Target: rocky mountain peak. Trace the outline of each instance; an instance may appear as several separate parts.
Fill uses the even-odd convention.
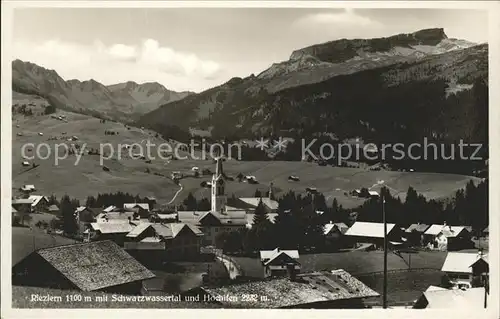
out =
[[[448,38],[443,28],[434,28],[421,30],[408,34],[400,34],[388,37],[367,39],[341,39],[328,42],[307,47],[292,52],[289,60],[295,60],[303,58],[305,56],[312,56],[324,62],[337,63],[342,63],[357,56],[360,51],[365,52],[386,52],[397,47],[409,48],[413,45],[427,45],[434,46],[438,44],[443,40]]]

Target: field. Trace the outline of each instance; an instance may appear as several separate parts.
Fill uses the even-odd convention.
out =
[[[387,286],[388,295],[387,295],[388,305],[392,305],[413,304],[413,301],[419,298],[424,291],[431,285],[438,286],[441,284],[442,272],[438,270],[433,270],[428,269],[424,270],[404,271],[388,273]],[[379,273],[369,275],[359,276],[358,279],[382,295],[371,302],[372,306],[382,306],[383,282],[383,273]]]
[[[301,255],[299,260],[302,267],[301,272],[307,272],[337,269],[343,269],[354,275],[360,275],[374,273],[383,271],[383,251],[353,251],[351,252],[308,254]],[[446,257],[446,252],[432,252],[420,252],[416,254],[411,254],[411,269],[424,268],[441,269]],[[409,261],[409,254],[402,254],[403,259],[392,253],[388,253],[388,270],[408,269],[408,265],[405,263]],[[241,257],[233,257],[242,268],[245,273],[257,273],[256,267],[261,267],[260,262],[257,258]]]
[[[158,138],[154,132],[132,127],[128,128],[121,123],[111,122],[101,123],[99,119],[73,113],[58,111],[57,115],[66,114],[67,122],[47,116],[26,117],[16,114],[13,119],[13,154],[12,158],[13,194],[18,194],[18,188],[25,184],[35,184],[38,194],[61,196],[67,194],[83,201],[90,195],[120,191],[143,196],[154,195],[161,204],[170,203],[180,188],[170,178],[171,172],[178,171],[190,176],[180,180],[182,190],[172,203],[179,203],[190,191],[199,198],[209,195],[209,190],[199,186],[201,182],[210,180],[212,176],[192,177],[192,167],[209,168],[213,171],[214,167],[212,160],[200,160],[192,159],[168,161],[160,158],[156,149],[152,148],[152,162],[148,164],[145,160],[133,159],[128,156],[129,150],[121,149],[121,159],[118,161],[118,144],[146,143],[147,138],[156,145],[167,142],[174,148],[176,143]],[[224,165],[225,174],[235,177],[238,173],[255,176],[260,183],[253,185],[236,181],[229,182],[226,188],[228,195],[234,194],[240,197],[252,197],[256,189],[266,191],[272,181],[275,195],[292,190],[303,193],[306,187],[315,187],[327,197],[328,205],[336,198],[344,207],[354,207],[362,204],[364,200],[346,194],[354,189],[364,187],[369,188],[382,179],[392,192],[403,198],[409,185],[429,198],[443,198],[451,195],[471,179],[477,181],[474,177],[449,174],[384,171],[371,171],[359,168],[324,167],[305,162],[242,162],[235,160],[227,160]],[[110,143],[114,149],[113,159],[103,159],[103,163],[110,171],[103,171],[99,155],[84,155],[76,166],[76,156],[72,155],[56,164],[53,147],[50,158],[32,160],[39,166],[35,168],[22,166],[21,148],[27,143],[33,143],[31,152],[26,152],[28,156],[33,156],[41,142],[53,145],[60,143],[86,145],[85,149],[99,149],[99,143]],[[300,181],[296,182],[287,181],[290,175],[300,176]],[[75,142],[69,142],[65,139],[74,135],[79,139]],[[105,135],[105,130],[115,131],[119,135]],[[41,156],[46,155],[47,149],[41,148]],[[181,156],[190,154],[181,152]],[[110,149],[106,146],[103,151]]]
[[[75,240],[74,240],[56,235],[47,234],[36,228],[31,229],[24,227],[12,227],[12,265],[14,265],[22,259],[37,249],[45,248],[62,245],[66,245],[75,243]]]

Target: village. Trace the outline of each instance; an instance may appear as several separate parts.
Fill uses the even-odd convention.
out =
[[[464,307],[485,308],[489,300],[488,227],[479,230],[471,225],[409,223],[404,224],[358,220],[343,221],[324,220],[324,208],[312,204],[312,215],[303,220],[312,226],[306,229],[303,242],[295,244],[287,231],[273,228],[277,221],[286,217],[294,208],[284,209],[274,195],[272,182],[268,191],[253,197],[229,197],[223,158],[216,158],[212,180],[204,185],[210,189],[210,201],[204,205],[190,205],[187,198],[183,207],[161,208],[154,197],[148,196],[138,201],[111,204],[104,207],[79,206],[74,209],[71,220],[61,215],[61,208],[52,202],[48,195],[38,194],[35,185],[23,185],[18,191],[24,195],[12,199],[13,246],[24,245],[24,253],[13,258],[12,279],[14,291],[28,287],[50,291],[113,294],[132,296],[159,296],[175,294],[180,296],[179,307],[263,308],[378,308],[450,309]],[[364,189],[352,191],[358,196],[369,197],[385,215],[384,193]],[[18,230],[24,232],[25,241],[16,242],[15,234]],[[58,216],[49,223],[36,218],[47,215]],[[324,221],[321,227],[313,229],[316,218]],[[313,186],[307,190],[313,198],[318,195]],[[251,182],[255,177],[244,177]],[[52,239],[38,240],[43,237]]]

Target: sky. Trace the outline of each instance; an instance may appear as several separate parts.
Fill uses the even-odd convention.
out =
[[[107,85],[128,81],[143,82],[159,82],[170,90],[199,92],[221,84],[234,77],[244,77],[262,72],[274,63],[287,60],[293,51],[310,45],[343,38],[364,38],[383,37],[401,33],[408,33],[427,28],[443,28],[448,37],[464,39],[479,43],[487,42],[488,36],[487,12],[478,10],[424,9],[326,9],[274,8],[102,8],[18,8],[14,10],[13,31],[13,58],[32,62],[49,69],[53,69],[64,79],[95,80]]]

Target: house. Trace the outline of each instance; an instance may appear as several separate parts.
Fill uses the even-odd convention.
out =
[[[449,251],[473,248],[474,244],[471,240],[471,235],[464,226],[450,226],[445,224],[443,225],[433,225],[426,230],[424,234],[425,241],[434,249],[444,251],[449,250]]]
[[[149,218],[150,221],[153,222],[163,222],[161,223],[177,221],[177,214],[175,213],[160,213],[156,212],[152,214],[151,214]]]
[[[231,206],[236,208],[243,209],[250,213],[251,212],[255,211],[261,200],[267,213],[276,213],[278,208],[278,202],[267,197],[243,197],[239,198],[235,202],[231,202]]]
[[[29,193],[36,190],[35,186],[31,184],[26,184],[28,185],[23,185],[20,189],[22,192]]]
[[[360,243],[368,243],[373,244],[377,247],[383,247],[384,237],[384,223],[366,222],[362,222],[356,221],[345,233],[346,239],[356,247]],[[387,223],[387,237],[388,241],[396,242],[401,241],[401,235],[399,229],[395,225],[391,223]]]
[[[140,217],[138,213],[134,211],[128,211],[116,209],[113,211],[109,212],[105,212],[99,213],[95,218],[97,223],[98,222],[117,222],[140,221]]]
[[[430,226],[431,225],[416,223],[418,224],[413,224],[406,228],[404,236],[405,236],[410,246],[424,246],[425,244],[425,238],[424,234]]]
[[[58,206],[54,204],[52,205],[50,205],[47,209],[47,211],[51,214],[55,215],[59,215],[60,214],[60,210]]]
[[[364,299],[369,298],[374,298],[380,295],[344,270],[340,269],[329,272],[317,272],[305,274],[296,274],[291,270],[289,277],[272,278],[265,280],[253,281],[219,287],[203,287],[195,288],[183,294],[184,297],[188,296],[198,298],[203,302],[216,303],[225,307],[248,308],[285,308],[326,309],[365,308]]]
[[[376,198],[380,196],[378,192],[377,191],[369,190],[368,193],[370,197]]]
[[[146,257],[154,255],[147,251],[154,250],[160,254],[155,255],[161,258],[165,257],[169,259],[186,259],[198,257],[200,253],[201,240],[204,235],[199,228],[193,225],[182,223],[170,223],[166,224],[154,223],[140,223],[126,235],[125,250],[146,251],[143,255]]]
[[[489,260],[488,255],[483,255],[480,251],[480,255],[478,259],[471,265],[473,277],[473,280],[478,278],[478,281],[472,283],[476,285],[484,286],[485,280],[489,275]]]
[[[343,236],[349,228],[345,223],[329,223],[324,225],[324,231],[326,247],[330,250],[336,250],[340,248],[345,245],[344,236]]]
[[[155,197],[151,196],[147,196],[145,199],[147,204],[149,205],[150,210],[153,210],[155,207],[157,203],[157,199]]]
[[[346,224],[341,222],[339,223],[333,223],[329,222],[331,223],[325,224],[324,233],[327,237],[328,236],[334,232],[338,232],[341,234],[345,234],[349,228]]]
[[[32,201],[31,207],[32,212],[37,212],[39,213],[48,211],[49,201],[47,197],[46,196],[38,195],[30,195],[28,199]]]
[[[217,212],[210,211],[208,212],[186,211],[179,211],[177,214],[179,222],[186,223],[197,226],[203,233],[202,246],[216,246],[216,239],[218,234],[226,232],[226,233],[235,231],[246,228],[247,220],[246,212],[240,210],[236,211],[228,210],[229,211]]]
[[[416,301],[413,307],[415,309],[443,309],[456,310],[461,309],[465,310],[476,309],[480,309],[485,307],[485,296],[487,296],[483,287],[472,288],[464,290],[460,289],[439,289],[434,287],[434,289],[429,289],[423,293],[421,297]],[[488,294],[487,300],[491,299]]]
[[[14,209],[20,214],[27,214],[32,213],[32,205],[33,201],[30,199],[13,199],[11,204]]]
[[[84,232],[90,225],[90,223],[96,222],[96,218],[100,213],[101,209],[99,208],[91,208],[83,206],[81,206],[76,208],[74,215],[78,226],[78,231],[80,234]]]
[[[124,203],[123,206],[124,210],[129,211],[137,212],[141,218],[148,218],[150,213],[150,207],[148,203]]]
[[[111,240],[120,246],[124,246],[124,242],[126,241],[126,235],[134,229],[137,225],[131,222],[118,221],[120,222],[100,222],[90,223],[90,227],[86,230],[84,232],[88,241],[92,241]]]
[[[95,291],[134,295],[141,294],[143,281],[155,277],[155,275],[112,241],[100,241],[96,242],[72,244],[36,250],[16,264],[12,269],[12,284],[17,285],[81,291]]]
[[[441,271],[446,273],[452,283],[459,281],[467,282],[471,283],[475,277],[478,277],[489,272],[488,258],[480,253],[470,253],[452,252],[448,252],[444,263],[442,267]]]
[[[483,236],[488,237],[489,235],[489,227],[486,227],[483,231]]]
[[[377,191],[362,189],[364,190],[358,189],[356,189],[351,192],[352,194],[352,195],[363,198],[376,198],[380,196],[378,192]]]
[[[263,268],[264,273],[264,277],[277,276],[282,276],[287,274],[289,267],[293,267],[296,273],[300,272],[301,266],[299,259],[299,254],[298,250],[281,250],[277,248],[268,252],[267,250],[260,251],[260,258]]]
[[[113,210],[117,209],[117,207],[113,205],[111,205],[109,206],[104,209],[103,208],[103,212],[107,213],[110,212],[115,211]]]

